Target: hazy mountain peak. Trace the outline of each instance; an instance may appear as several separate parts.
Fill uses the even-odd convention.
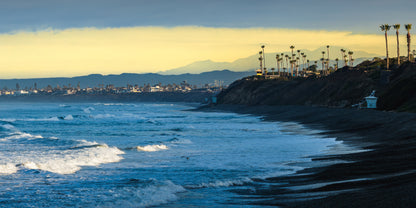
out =
[[[159,72],[159,74],[167,75],[180,74],[190,73],[191,74],[198,74],[203,72],[214,71],[220,71],[226,69],[233,71],[253,71],[259,67],[259,63],[258,59],[259,55],[257,53],[248,57],[238,59],[232,62],[215,62],[211,60],[207,60],[197,61],[182,67],[177,68],[169,70],[163,72]],[[327,46],[323,46],[313,50],[300,49],[301,53],[305,53],[307,55],[306,59],[308,59],[312,62],[316,60],[320,60],[322,57],[322,51],[325,51],[324,57],[327,58]],[[289,55],[292,53],[289,47],[283,52],[268,52],[267,47],[265,51],[266,67],[269,68],[276,68],[276,54],[282,54]],[[377,54],[374,54],[363,51],[352,51],[354,52],[353,56],[356,60],[355,64],[357,64],[361,61],[366,59],[376,57],[381,55]],[[347,52],[351,50],[345,47],[337,46],[329,46],[330,59],[333,60],[336,58],[342,59],[340,50],[344,48]],[[298,56],[296,47],[293,52]]]

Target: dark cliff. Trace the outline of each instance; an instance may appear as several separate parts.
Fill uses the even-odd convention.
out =
[[[218,95],[218,104],[259,105],[305,105],[335,107],[349,107],[360,102],[374,90],[376,90],[376,96],[379,98],[377,103],[380,110],[392,110],[416,112],[416,63],[405,63],[400,66],[393,66],[391,72],[382,71],[384,61],[377,60],[375,61],[367,61],[353,68],[349,67],[345,67],[325,77],[319,77],[297,78],[289,79],[285,78],[273,79],[264,79],[260,77],[253,76],[244,78],[233,83],[225,90]],[[386,82],[387,79],[390,72],[390,82]]]

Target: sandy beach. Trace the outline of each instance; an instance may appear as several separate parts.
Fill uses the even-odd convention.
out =
[[[288,122],[297,122],[309,128],[323,130],[322,135],[340,140],[347,145],[363,150],[346,154],[327,154],[323,156],[318,156],[312,159],[329,165],[318,167],[309,167],[292,175],[268,178],[264,182],[270,184],[267,188],[259,187],[254,191],[241,191],[241,194],[253,199],[253,204],[259,204],[287,207],[416,207],[416,114],[409,113],[386,112],[364,109],[327,108],[319,107],[297,106],[258,106],[216,105],[218,106],[203,107],[198,110],[211,111],[224,111],[261,116],[266,120]]]

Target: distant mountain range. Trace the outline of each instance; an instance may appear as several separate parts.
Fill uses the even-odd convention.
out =
[[[153,85],[159,83],[165,85],[174,83],[178,84],[185,81],[193,85],[201,86],[207,84],[221,83],[227,85],[238,79],[254,74],[255,69],[259,68],[258,54],[244,58],[231,62],[216,62],[209,60],[195,62],[186,66],[161,72],[157,74],[153,73],[142,74],[126,73],[118,75],[106,75],[94,74],[69,78],[47,78],[25,79],[0,79],[0,88],[6,87],[14,90],[19,83],[21,89],[34,87],[35,82],[38,88],[43,88],[50,84],[52,87],[61,86],[75,86],[79,83],[81,88],[90,87],[97,87],[100,85],[107,85],[112,84],[117,87],[126,86],[126,84],[143,86],[145,84],[149,84]],[[326,47],[322,47],[312,51],[306,50],[302,50],[310,61],[311,66],[317,60],[318,69],[320,69],[320,63],[319,59],[322,58],[322,51],[327,51]],[[354,51],[353,57],[355,58],[354,65],[361,63],[362,61],[381,55],[368,53],[363,51]],[[267,53],[266,47],[266,68],[276,68],[276,53]],[[331,67],[335,64],[334,58],[341,58],[340,47],[332,46],[330,50]],[[284,54],[291,54],[291,51],[285,51]],[[339,61],[339,66],[343,66],[342,61]],[[328,56],[325,53],[325,58]],[[297,49],[295,48],[294,54]]]
[[[107,75],[93,74],[86,76],[82,76],[70,78],[47,78],[25,79],[4,79],[0,80],[0,89],[6,87],[10,89],[15,89],[18,83],[21,89],[34,87],[35,82],[38,88],[43,88],[49,85],[53,87],[60,86],[75,86],[79,83],[81,88],[92,87],[97,87],[102,84],[103,86],[111,84],[117,87],[125,86],[128,84],[142,86],[146,84],[155,85],[153,84],[162,83],[163,85],[172,84],[179,84],[184,81],[185,81],[193,85],[201,86],[207,84],[222,83],[223,85],[227,85],[238,79],[255,74],[252,72],[235,72],[228,70],[223,70],[219,71],[214,71],[197,74],[166,75],[162,75],[153,73],[143,74],[138,74],[126,73],[118,75]]]
[[[232,62],[216,62],[209,60],[195,62],[185,66],[161,72],[158,74],[169,75],[176,74],[191,73],[196,74],[209,71],[227,69],[233,71],[253,71],[259,68],[259,63],[258,59],[260,55],[256,54],[245,58],[242,58]],[[318,69],[320,65],[320,58],[322,58],[322,51],[325,51],[325,59],[327,56],[327,47],[322,47],[312,51],[301,49],[301,52],[305,53],[310,61],[310,65],[314,63],[314,61],[318,61]],[[355,60],[354,65],[360,64],[363,60],[381,56],[378,54],[374,54],[368,53],[364,51],[354,51],[353,57]],[[348,48],[335,46],[329,48],[331,62],[330,63],[331,67],[336,63],[334,59],[337,58],[342,61],[340,49],[345,49],[348,53]],[[266,68],[276,68],[276,53],[267,53],[267,47],[265,51],[266,57]],[[284,52],[278,52],[279,56],[282,53],[290,55],[292,51],[286,51]],[[294,53],[297,54],[296,49],[295,47]],[[341,66],[341,61],[339,61],[339,66]]]

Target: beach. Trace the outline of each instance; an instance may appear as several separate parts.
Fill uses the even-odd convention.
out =
[[[267,121],[297,122],[309,128],[323,130],[322,134],[331,138],[336,138],[349,146],[363,150],[341,154],[329,154],[315,157],[312,161],[327,162],[328,165],[317,167],[312,166],[290,175],[269,178],[264,181],[270,184],[267,189],[259,187],[254,191],[240,192],[248,198],[256,199],[253,204],[273,205],[285,207],[416,207],[416,185],[416,114],[410,113],[387,112],[367,109],[333,108],[302,106],[269,106],[217,105],[215,106],[206,106],[199,109],[205,111],[222,111],[261,116]]]

